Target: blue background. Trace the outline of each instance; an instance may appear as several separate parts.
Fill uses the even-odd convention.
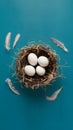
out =
[[[0,0],[0,130],[73,130],[73,67],[73,15],[73,1],[71,0],[28,0]],[[37,90],[33,91],[28,89],[22,89],[20,88],[20,84],[15,81],[11,76],[11,71],[12,71],[9,66],[12,62],[13,60],[14,54],[18,49],[19,48],[23,47],[27,42],[32,41],[36,41],[41,40],[43,41],[49,45],[59,53],[61,60],[61,64],[63,65],[70,66],[62,68],[61,72],[65,75],[65,79],[57,79],[57,80],[47,91],[47,95],[53,94],[51,93],[62,85],[64,88],[58,98],[55,102],[50,102],[46,101],[44,97],[45,97],[44,90],[42,89]],[[11,44],[11,48],[16,34],[20,32],[21,36],[16,48],[13,51],[13,49],[9,52],[6,51],[4,47],[6,34],[10,31],[11,33],[12,31]],[[61,49],[56,47],[49,39],[52,36],[59,39],[59,40],[63,41],[69,50],[68,54],[64,53]],[[9,89],[6,83],[4,82],[7,77],[11,77],[16,86],[19,90],[21,94],[21,96],[14,95]]]

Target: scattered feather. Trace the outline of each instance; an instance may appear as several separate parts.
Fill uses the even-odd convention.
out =
[[[15,47],[20,37],[20,34],[18,33],[15,38],[13,45],[13,49]]]
[[[62,49],[66,52],[68,52],[68,50],[62,42],[52,37],[53,38],[50,38],[52,41],[53,42]]]
[[[21,94],[17,91],[19,90],[15,90],[17,89],[13,86],[11,79],[7,78],[5,81],[8,85],[12,92],[18,95],[19,95]]]
[[[63,88],[62,86],[61,88],[54,92],[50,97],[48,96],[46,96],[46,100],[51,101],[52,101],[56,100],[59,94]]]
[[[5,42],[5,47],[8,52],[10,49],[10,42],[11,36],[11,32],[9,32],[6,37]]]

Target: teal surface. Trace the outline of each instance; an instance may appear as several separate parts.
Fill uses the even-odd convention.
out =
[[[73,0],[20,0],[0,0],[0,130],[73,130]],[[66,78],[62,79],[57,79],[57,80],[47,91],[47,95],[49,95],[55,90],[61,86],[65,87],[55,102],[50,102],[46,101],[44,97],[45,97],[44,90],[40,89],[36,91],[34,91],[27,89],[22,89],[20,88],[20,84],[16,82],[16,80],[11,77],[11,73],[12,71],[9,67],[13,60],[14,54],[19,49],[24,46],[27,42],[32,41],[38,41],[41,40],[53,47],[52,48],[59,54],[61,59],[60,63],[65,66],[70,66],[68,67],[63,67],[61,73],[63,73],[64,74]],[[11,47],[14,40],[16,34],[19,33],[21,34],[21,37],[15,49],[13,49],[9,52],[5,51],[4,44],[6,35],[9,31],[12,32],[11,43]],[[61,49],[56,47],[49,39],[52,36],[64,42],[68,49],[69,49],[69,53],[68,54],[64,53]],[[4,80],[8,77],[12,78],[13,81],[20,92],[21,96],[14,95],[9,89]]]

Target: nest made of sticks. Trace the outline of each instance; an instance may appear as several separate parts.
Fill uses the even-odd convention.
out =
[[[25,84],[26,87],[29,87],[33,89],[35,88],[39,88],[40,86],[44,86],[48,84],[56,78],[57,74],[57,66],[58,66],[56,53],[53,51],[48,47],[48,48],[42,45],[30,45],[32,46],[23,47],[20,51],[18,57],[16,61],[16,72],[20,82],[24,84]],[[49,65],[45,68],[46,70],[46,72],[44,76],[39,76],[36,74],[32,77],[29,76],[25,74],[24,69],[23,71],[23,67],[26,67],[24,66],[29,65],[27,58],[30,53],[33,53],[37,55],[37,57],[42,56],[46,56],[49,60]]]

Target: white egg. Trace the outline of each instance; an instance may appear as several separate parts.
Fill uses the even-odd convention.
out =
[[[30,65],[26,65],[24,68],[25,74],[29,76],[34,76],[35,74],[35,68],[34,67]]]
[[[44,67],[48,66],[49,62],[48,58],[44,56],[40,56],[38,59],[38,64],[43,67]]]
[[[37,66],[36,69],[36,73],[40,76],[46,75],[45,74],[45,68],[41,67],[42,66]]]
[[[28,56],[28,60],[29,64],[33,65],[33,66],[37,65],[37,57],[34,53],[30,53]]]

